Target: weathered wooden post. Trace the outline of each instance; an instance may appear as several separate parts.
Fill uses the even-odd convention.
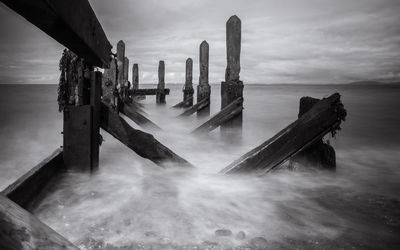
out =
[[[117,103],[116,102],[114,93],[115,93],[117,85],[117,59],[112,56],[110,59],[110,68],[108,68],[104,69],[104,72],[102,80],[102,101],[108,105],[114,105],[114,107]]]
[[[165,87],[165,64],[163,60],[159,61],[158,74],[158,79],[159,79],[157,88],[156,101],[157,104],[165,104],[165,95],[164,91]]]
[[[192,75],[193,69],[193,60],[190,58],[189,57],[186,61],[186,68],[185,81],[185,85],[183,91],[183,99],[184,107],[189,107],[193,105],[193,95],[194,91],[193,86],[193,73]]]
[[[200,45],[200,49],[199,64],[200,69],[199,84],[197,90],[197,102],[199,103],[205,99],[208,99],[208,102],[210,102],[211,86],[210,88],[209,81],[209,45],[207,41],[203,41]],[[199,115],[210,115],[210,107],[209,103],[206,107],[196,113]]]
[[[119,88],[123,86],[124,82],[124,70],[125,52],[125,44],[121,39],[117,44],[117,70],[118,72],[117,83],[119,86]]]
[[[121,87],[123,99],[125,102],[129,101],[129,94],[128,92],[130,88],[130,82],[128,81],[129,65],[129,59],[126,57],[124,57],[124,73],[123,86]]]
[[[330,144],[323,141],[323,138],[321,138],[300,152],[290,159],[289,166],[290,169],[296,169],[299,165],[303,167],[310,167],[322,169],[335,170],[336,168],[336,155],[335,150]],[[300,100],[298,118],[302,117],[305,114],[310,110],[311,110],[314,105],[320,101],[320,99],[309,97],[302,97]]]
[[[227,58],[227,66],[225,74],[225,82],[221,82],[221,110],[239,97],[243,98],[243,82],[239,80],[240,68],[241,37],[241,20],[235,15],[230,17],[226,24],[226,36]],[[242,123],[242,111],[233,119],[232,119],[221,126],[222,131],[223,129],[228,127],[237,126],[241,127]]]
[[[139,73],[138,64],[133,64],[132,71],[132,89],[134,90],[139,89]]]
[[[66,93],[62,99],[64,99],[63,106],[64,121],[63,130],[63,157],[65,165],[68,169],[74,169],[82,171],[90,171],[98,168],[99,160],[99,154],[100,136],[99,132],[100,122],[100,106],[101,98],[102,76],[102,72],[93,72],[93,67],[86,65],[71,52],[66,51],[63,55],[60,65],[62,65],[62,73],[60,81],[60,86],[68,87],[75,84],[74,81],[76,75],[78,85],[78,89],[88,90],[90,91],[82,91],[82,102],[78,100],[78,104],[72,102],[71,94]],[[72,65],[76,63],[76,67]]]

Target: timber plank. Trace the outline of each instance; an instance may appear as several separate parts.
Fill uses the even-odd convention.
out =
[[[62,170],[64,166],[63,157],[63,151],[60,149],[56,149],[52,154],[30,170],[5,189],[1,193],[23,208],[27,208],[29,205],[38,195],[51,180],[53,178]]]
[[[157,95],[157,93],[160,93],[165,95],[169,95],[170,91],[170,89],[166,88],[162,89],[135,89],[129,90],[130,94],[135,96],[138,95]]]
[[[31,214],[0,193],[0,249],[79,249],[73,244]]]
[[[291,157],[331,131],[338,128],[342,120],[344,120],[346,113],[340,100],[340,95],[337,92],[329,97],[321,100],[317,103],[306,113],[297,120],[282,130],[274,136],[259,146],[244,155],[219,172],[224,174],[254,172],[264,174],[272,170],[287,160]]]
[[[175,166],[190,167],[194,166],[181,157],[176,154],[171,150],[155,139],[153,135],[144,132],[133,128],[111,108],[105,104],[101,102],[101,127],[110,134],[132,150],[142,157],[150,160],[163,168],[171,166],[171,162]]]
[[[208,98],[205,98],[199,102],[183,112],[183,113],[178,116],[181,117],[189,116],[195,113],[196,112],[200,111],[206,107],[210,105],[209,100]]]
[[[121,113],[122,113],[133,121],[140,126],[144,128],[148,128],[154,130],[160,130],[162,129],[146,117],[138,112],[137,110],[136,112],[136,107],[127,103],[123,103],[121,110],[120,109]]]
[[[243,98],[239,97],[219,112],[212,117],[210,119],[194,130],[191,132],[197,134],[195,133],[209,132],[235,117],[242,112],[243,108],[242,103],[243,105]]]
[[[94,66],[109,68],[109,61],[112,47],[107,38],[104,31],[99,22],[92,8],[87,0],[71,0],[67,1],[59,0],[34,0],[1,0],[4,4],[36,26],[44,32],[66,47],[74,52],[78,56],[83,58]]]

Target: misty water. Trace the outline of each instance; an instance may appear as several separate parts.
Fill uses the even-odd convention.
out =
[[[193,137],[190,132],[208,118],[193,116],[182,119],[175,118],[183,110],[169,108],[182,100],[181,85],[166,85],[172,90],[166,105],[156,106],[154,95],[141,102],[148,117],[164,130],[153,133],[157,139],[194,165],[196,169],[162,169],[151,162],[140,157],[102,130],[104,141],[100,149],[100,170],[91,175],[71,172],[64,174],[49,187],[46,197],[32,210],[39,219],[83,249],[125,247],[125,249],[252,249],[267,247],[273,249],[398,249],[400,245],[400,134],[398,130],[400,126],[400,86],[302,85],[246,85],[244,91],[243,131],[224,138],[218,129],[208,134]],[[263,177],[247,176],[225,176],[218,174],[221,169],[295,120],[298,112],[299,100],[302,96],[325,97],[335,92],[340,92],[348,115],[336,139],[328,138],[337,151],[337,172],[309,170],[295,171],[280,170]],[[0,85],[0,142],[0,188],[3,189],[51,153],[62,144],[62,117],[56,104],[57,86]],[[211,115],[220,109],[220,85],[212,85]],[[232,236],[215,236],[217,229],[230,229]],[[236,239],[239,231],[245,232],[245,239]]]

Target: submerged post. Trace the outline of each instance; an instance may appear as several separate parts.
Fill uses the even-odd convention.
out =
[[[225,82],[221,82],[221,110],[239,97],[243,98],[243,83],[240,79],[240,63],[241,41],[241,20],[235,15],[230,17],[226,24],[226,37],[227,59],[227,66],[225,74]],[[223,129],[229,127],[236,126],[241,127],[242,123],[242,112],[234,118],[220,127]]]
[[[164,91],[165,87],[165,64],[163,60],[159,61],[158,74],[158,82],[156,98],[156,103],[159,104],[165,104],[165,95]]]
[[[193,61],[190,57],[186,61],[186,68],[185,81],[185,85],[183,90],[184,96],[183,94],[183,99],[184,107],[189,107],[193,105],[193,95],[194,91],[193,86]]]
[[[132,71],[132,89],[134,90],[139,89],[139,75],[138,64],[133,64]]]
[[[210,100],[211,89],[209,83],[209,45],[207,41],[203,41],[200,45],[200,50],[199,63],[200,71],[199,84],[197,90],[197,101],[199,104],[202,100],[206,99]],[[197,115],[209,115],[210,113],[210,105],[209,105],[197,113],[199,114]]]

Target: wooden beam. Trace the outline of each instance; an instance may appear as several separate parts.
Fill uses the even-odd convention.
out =
[[[36,26],[44,32],[85,60],[94,66],[109,68],[109,61],[112,47],[107,38],[92,8],[87,0],[68,0],[70,1],[56,0],[1,0],[4,4]]]
[[[102,102],[101,107],[101,127],[125,145],[141,156],[152,161],[162,167],[176,166],[181,167],[192,167],[194,166],[181,157],[176,154],[157,140],[152,135],[133,128],[111,108]]]
[[[130,94],[134,96],[137,95],[155,95],[159,92],[160,92],[161,90],[164,95],[169,95],[170,91],[170,89],[166,88],[162,90],[156,89],[134,89],[130,90]]]
[[[243,108],[242,103],[243,105],[243,98],[239,97],[211,118],[193,131],[192,132],[192,133],[196,133],[209,132],[235,117],[242,112]]]
[[[148,128],[152,130],[160,130],[162,129],[146,117],[138,112],[136,109],[136,107],[127,103],[123,103],[122,108],[121,106],[120,112],[122,113],[133,121],[137,124],[143,128]]]
[[[181,117],[189,116],[196,112],[200,111],[206,107],[209,106],[210,103],[208,98],[205,98],[199,102],[183,112],[183,113],[178,116]]]
[[[14,202],[26,209],[29,205],[52,179],[54,177],[62,170],[64,166],[62,150],[57,148],[52,154],[30,170],[1,192],[1,194],[6,196]]]
[[[306,113],[297,120],[282,130],[274,136],[259,146],[244,155],[219,172],[226,174],[253,172],[264,174],[272,170],[283,163],[291,157],[315,142],[331,131],[338,129],[340,124],[346,117],[346,112],[340,100],[340,95],[337,92],[329,97],[321,100],[317,103]]]
[[[3,195],[0,194],[0,249],[79,249],[70,242],[31,214]]]

